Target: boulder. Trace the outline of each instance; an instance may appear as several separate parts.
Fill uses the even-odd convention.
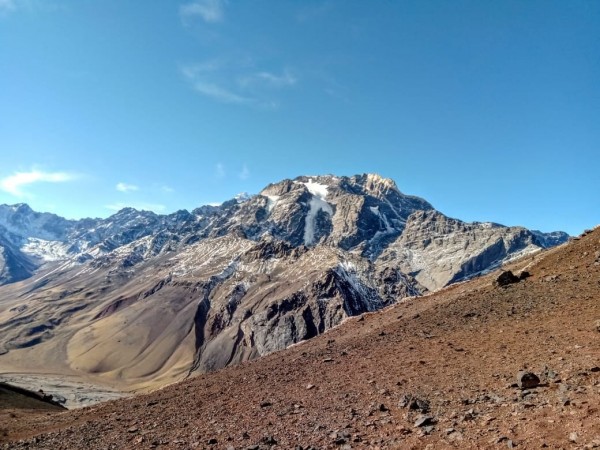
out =
[[[531,372],[524,371],[520,371],[517,375],[517,384],[520,389],[529,389],[537,387],[540,383],[539,377],[535,374]]]
[[[521,280],[523,280],[530,277],[531,276],[530,272],[524,270],[520,273],[519,278]]]
[[[513,274],[512,271],[506,271],[501,273],[496,280],[496,284],[501,287],[520,282],[520,278]]]

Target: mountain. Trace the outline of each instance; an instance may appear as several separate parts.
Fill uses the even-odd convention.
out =
[[[66,220],[54,215],[32,211],[27,205],[0,206],[0,244],[3,256],[0,301],[0,363],[21,372],[45,370],[98,379],[128,386],[153,387],[199,372],[207,372],[267,354],[321,334],[351,316],[380,309],[406,297],[417,296],[491,270],[508,261],[566,241],[566,233],[547,234],[489,223],[466,223],[446,217],[421,198],[403,194],[393,181],[371,173],[349,177],[323,176],[301,177],[272,184],[253,197],[245,195],[221,204],[163,215],[126,208],[105,219]]]
[[[325,334],[257,360],[194,377],[149,393],[58,414],[49,411],[3,410],[0,405],[0,448],[15,449],[199,448],[267,449],[436,449],[569,448],[592,449],[600,446],[600,422],[597,415],[600,402],[600,227],[566,244],[510,263],[503,268],[519,275],[526,269],[530,276],[504,286],[496,284],[500,271],[453,285],[427,296],[403,300],[386,309],[348,319]]]

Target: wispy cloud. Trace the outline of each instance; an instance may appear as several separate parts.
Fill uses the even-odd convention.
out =
[[[226,175],[225,166],[221,163],[217,163],[215,167],[215,174],[217,178],[224,178]]]
[[[161,191],[165,193],[171,193],[175,192],[175,189],[170,186],[166,185],[162,185],[160,188]]]
[[[274,90],[293,87],[298,81],[298,77],[289,70],[285,70],[279,74],[274,72],[252,70],[253,63],[229,62],[213,60],[200,63],[179,66],[180,72],[195,92],[212,99],[223,103],[248,105],[260,109],[277,109],[279,102],[271,98]]]
[[[210,97],[220,102],[242,104],[255,102],[252,98],[242,96],[214,83],[199,80],[195,80],[192,86],[194,90],[199,93],[208,97]]]
[[[28,172],[17,172],[0,180],[0,189],[17,197],[25,197],[30,196],[24,190],[24,188],[30,185],[41,182],[52,183],[56,183],[67,182],[76,179],[77,175],[65,172],[46,172],[34,169]]]
[[[222,82],[217,82],[215,74],[221,69],[222,65],[215,61],[209,61],[203,63],[188,65],[180,67],[180,72],[196,92],[220,102],[240,104],[247,103],[253,103],[254,99],[239,94],[223,86]]]
[[[199,18],[205,22],[210,23],[217,23],[223,21],[224,17],[225,7],[227,4],[227,0],[198,0],[181,5],[179,10],[182,21],[185,25],[189,25],[192,20]]]
[[[239,177],[241,180],[245,180],[249,178],[250,176],[250,171],[246,164],[244,164],[240,173],[239,172]]]
[[[239,83],[241,86],[246,87],[253,85],[261,85],[276,88],[281,88],[294,86],[298,80],[296,76],[288,70],[284,70],[280,75],[266,71],[256,73],[240,78]]]
[[[140,188],[136,185],[126,183],[122,182],[118,182],[115,188],[119,191],[125,193],[129,192],[138,191],[139,189]]]
[[[161,204],[147,203],[143,202],[137,203],[130,203],[116,202],[116,203],[105,205],[106,208],[113,211],[118,211],[124,208],[130,207],[139,210],[143,210],[157,212],[157,213],[165,211],[166,207],[165,205]]]

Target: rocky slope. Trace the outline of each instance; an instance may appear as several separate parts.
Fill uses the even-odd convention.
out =
[[[369,174],[350,177],[302,177],[269,185],[257,196],[232,200],[217,207],[207,206],[164,216],[127,208],[108,218],[69,221],[50,214],[35,213],[25,205],[0,206],[0,242],[5,286],[0,287],[0,363],[6,371],[36,373],[43,371],[91,377],[123,386],[154,387],[185,377],[191,373],[210,371],[280,350],[324,332],[351,316],[380,309],[405,297],[419,295],[487,271],[515,257],[532,253],[567,240],[565,233],[546,234],[486,223],[469,224],[445,217],[424,200],[401,193],[393,181]]]
[[[600,394],[600,227],[561,247],[522,258],[504,267],[519,275],[525,269],[531,276],[503,287],[495,283],[500,271],[414,299],[406,299],[388,308],[349,319],[323,335],[271,355],[172,385],[150,394],[50,416],[22,411],[0,414],[6,448],[50,448],[89,449],[103,448],[305,449],[554,448],[599,448],[600,440],[598,413]],[[519,387],[520,371],[532,372],[540,381]]]

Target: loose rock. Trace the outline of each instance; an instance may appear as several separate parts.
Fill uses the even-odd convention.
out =
[[[496,284],[501,287],[520,282],[520,278],[513,274],[512,271],[508,271],[501,273],[496,280]]]
[[[540,383],[540,380],[538,376],[531,372],[524,371],[520,371],[517,375],[517,384],[520,389],[529,389],[537,387]]]
[[[433,425],[437,422],[436,421],[432,416],[421,416],[415,421],[414,426],[418,428],[420,427],[424,427],[428,426]]]

